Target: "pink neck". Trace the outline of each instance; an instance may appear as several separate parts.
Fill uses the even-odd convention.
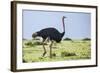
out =
[[[64,17],[62,18],[63,28],[64,33],[65,31],[65,26],[64,21]]]

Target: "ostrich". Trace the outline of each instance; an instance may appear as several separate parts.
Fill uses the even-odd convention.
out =
[[[52,46],[54,41],[58,43],[61,42],[62,39],[65,33],[65,28],[64,19],[67,17],[63,16],[62,19],[63,28],[63,32],[61,34],[57,29],[53,28],[46,28],[36,32],[32,34],[33,39],[34,38],[38,36],[43,38],[43,46],[44,52],[42,56],[43,58],[47,52],[46,53],[46,49],[44,45],[45,39],[46,41],[49,37],[49,39],[51,42],[49,46],[50,48],[50,58],[52,58]]]

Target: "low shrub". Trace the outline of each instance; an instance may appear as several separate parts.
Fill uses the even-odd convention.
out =
[[[76,54],[75,53],[71,53],[64,51],[65,52],[61,52],[61,57],[72,56],[76,56]]]
[[[55,57],[56,57],[56,53],[52,53],[52,56]]]
[[[28,46],[32,47],[36,45],[43,45],[43,43],[41,42],[33,42],[35,43],[28,41],[30,42],[25,43],[26,46]],[[44,43],[44,45],[47,45],[47,43]]]
[[[43,45],[43,43],[41,42],[34,42],[34,45]],[[47,45],[47,43],[44,43],[44,45]]]
[[[33,46],[33,43],[29,41],[30,42],[25,43],[26,46]]]
[[[24,59],[23,58],[23,63],[27,63],[28,62]]]

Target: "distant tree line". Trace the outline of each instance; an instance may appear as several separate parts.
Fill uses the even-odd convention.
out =
[[[67,37],[63,40],[67,40],[72,41],[72,39]]]
[[[90,41],[92,39],[88,38],[85,38],[81,40],[85,41]]]
[[[90,41],[92,39],[90,38],[84,38],[80,40],[84,41]],[[73,41],[73,39],[72,39],[68,37],[67,37],[63,40]]]

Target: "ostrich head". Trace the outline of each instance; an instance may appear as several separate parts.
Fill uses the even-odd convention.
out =
[[[67,17],[63,16],[63,19]]]
[[[38,36],[38,33],[36,32],[32,34],[32,37],[35,38]]]

